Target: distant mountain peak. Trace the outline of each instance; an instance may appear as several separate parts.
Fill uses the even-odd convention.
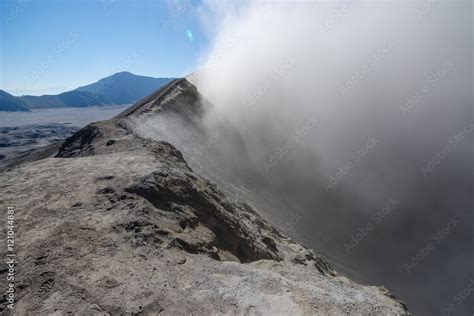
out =
[[[140,75],[136,75],[128,71],[123,71],[115,73],[112,75],[108,77],[125,76],[123,75],[130,76],[138,76]],[[107,76],[106,78],[108,78]]]
[[[136,75],[126,71],[122,71],[100,80],[94,83],[84,86],[78,88],[77,91],[96,93],[103,96],[115,104],[129,104],[133,103],[155,91],[175,78],[158,78]]]
[[[132,104],[160,88],[176,78],[158,78],[136,75],[127,71],[121,71],[101,79],[94,83],[80,87],[74,90],[69,91],[56,95],[28,96],[17,97],[12,96],[7,93],[0,90],[0,111],[28,111],[28,109],[47,108],[79,107]]]

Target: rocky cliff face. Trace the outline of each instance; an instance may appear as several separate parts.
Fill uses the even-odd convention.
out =
[[[140,117],[172,113],[195,125],[196,135],[206,136],[199,129],[199,119],[205,108],[194,87],[184,80],[177,80],[112,120],[90,124],[68,139],[54,155],[37,155],[41,160],[30,159],[11,167],[0,174],[1,208],[15,207],[15,234],[15,315],[64,315],[71,313],[81,315],[215,315],[407,315],[406,308],[383,288],[359,285],[340,275],[319,255],[280,233],[259,215],[259,211],[242,200],[228,198],[225,190],[202,177],[202,172],[194,172],[179,149],[166,141],[147,138],[134,130]],[[1,313],[10,313],[5,296],[0,303]],[[4,266],[0,276],[5,279],[9,269]],[[179,95],[169,96],[181,89]]]

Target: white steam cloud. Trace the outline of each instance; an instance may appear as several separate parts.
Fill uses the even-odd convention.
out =
[[[204,96],[238,128],[254,162],[278,192],[282,193],[305,211],[302,230],[316,230],[328,236],[327,251],[342,252],[355,231],[393,198],[400,202],[372,233],[354,249],[348,262],[368,266],[364,272],[374,279],[390,285],[418,312],[437,313],[439,306],[421,306],[414,298],[415,293],[424,292],[429,300],[435,295],[449,296],[456,289],[456,282],[464,278],[472,256],[472,177],[473,116],[472,7],[472,1],[408,1],[398,2],[350,1],[319,2],[313,1],[286,1],[205,1],[201,9],[205,26],[214,40],[200,67],[189,78]],[[399,268],[441,227],[455,215],[464,224],[457,226],[449,260],[438,260],[443,250],[426,261],[425,272],[410,278]],[[450,286],[435,288],[420,280],[433,277],[430,271],[453,271],[459,272],[449,279],[442,279]],[[374,251],[381,251],[381,258],[375,259],[370,255]],[[394,271],[392,276],[385,275],[388,268]]]

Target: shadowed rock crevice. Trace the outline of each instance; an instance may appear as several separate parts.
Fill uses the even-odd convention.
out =
[[[250,262],[263,259],[281,260],[276,244],[270,237],[266,236],[260,239],[252,234],[253,230],[243,224],[248,221],[238,215],[242,211],[225,200],[224,195],[208,182],[185,174],[173,175],[156,172],[148,176],[139,183],[126,189],[130,193],[134,193],[145,198],[157,208],[169,212],[178,212],[185,218],[181,220],[182,227],[188,227],[192,230],[198,222],[208,228],[216,236],[208,244],[197,247],[182,246],[184,250],[194,253],[202,252],[209,253],[209,249],[216,248],[230,253],[241,262]],[[188,207],[192,214],[182,212],[183,207]],[[215,252],[211,257],[215,258]],[[203,251],[198,250],[202,247]],[[246,224],[256,226],[250,223]]]

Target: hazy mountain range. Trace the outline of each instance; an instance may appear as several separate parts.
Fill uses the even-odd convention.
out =
[[[148,95],[158,89],[175,78],[158,78],[135,75],[129,72],[119,72],[96,82],[76,89],[55,95],[30,96],[28,95],[16,97],[0,89],[0,111],[29,111],[30,109],[97,106],[128,104],[138,101],[141,98]]]
[[[14,96],[2,90],[0,90],[0,110],[3,111],[29,111],[28,107],[27,106],[21,99]]]

